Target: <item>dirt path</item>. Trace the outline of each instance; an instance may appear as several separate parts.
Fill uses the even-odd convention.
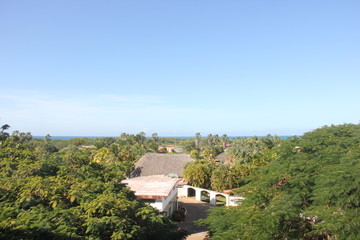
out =
[[[185,239],[188,240],[203,240],[207,234],[207,230],[206,226],[198,226],[193,223],[193,221],[195,221],[199,219],[204,218],[207,216],[206,210],[209,208],[209,204],[199,201],[195,200],[194,198],[180,197],[179,198],[179,205],[187,209],[187,215],[186,215],[184,223],[180,225],[181,228],[188,231],[191,234]]]

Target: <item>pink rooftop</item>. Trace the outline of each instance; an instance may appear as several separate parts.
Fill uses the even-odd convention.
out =
[[[172,178],[165,175],[153,175],[151,176],[138,177],[127,179],[122,181],[122,183],[127,184],[130,189],[135,192],[135,195],[140,198],[147,198],[145,199],[153,198],[160,199],[163,197],[167,197],[170,193],[174,187],[176,187],[177,182],[182,179],[176,178]]]

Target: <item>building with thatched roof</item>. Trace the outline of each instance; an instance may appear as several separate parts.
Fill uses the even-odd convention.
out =
[[[226,153],[226,151],[220,154],[216,157],[215,161],[221,163],[231,164],[233,163],[233,159],[230,155]]]
[[[167,176],[161,175],[157,175],[155,176],[138,177],[127,179],[122,181],[122,183],[127,185],[134,193],[139,199],[141,199],[168,216],[172,216],[171,215],[175,209],[176,211],[178,207],[177,196],[178,192],[176,187],[178,183],[181,179],[177,178],[172,178]]]
[[[183,149],[175,145],[165,145],[163,146],[158,146],[158,152],[161,153],[183,153]]]
[[[157,175],[170,175],[178,177],[182,177],[184,168],[187,163],[193,161],[193,160],[189,155],[185,154],[168,154],[150,153],[146,153],[135,165],[135,169],[133,173],[132,172],[132,177],[146,176]]]

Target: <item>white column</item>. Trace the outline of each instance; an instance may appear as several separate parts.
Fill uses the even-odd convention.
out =
[[[189,191],[188,186],[183,186],[182,191],[182,196],[187,197],[188,197],[188,189]]]
[[[210,205],[216,205],[216,192],[210,192],[209,196],[210,194],[209,198],[210,196]]]
[[[201,201],[201,189],[195,189],[196,193],[195,199],[199,201]]]

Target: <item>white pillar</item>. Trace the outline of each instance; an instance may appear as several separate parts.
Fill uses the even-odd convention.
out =
[[[188,186],[183,186],[182,191],[182,195],[180,196],[188,197]]]
[[[195,189],[196,194],[195,199],[199,201],[201,201],[201,189]]]
[[[212,190],[209,195],[211,196],[209,196],[210,198],[210,205],[216,205],[216,192],[212,192]]]

